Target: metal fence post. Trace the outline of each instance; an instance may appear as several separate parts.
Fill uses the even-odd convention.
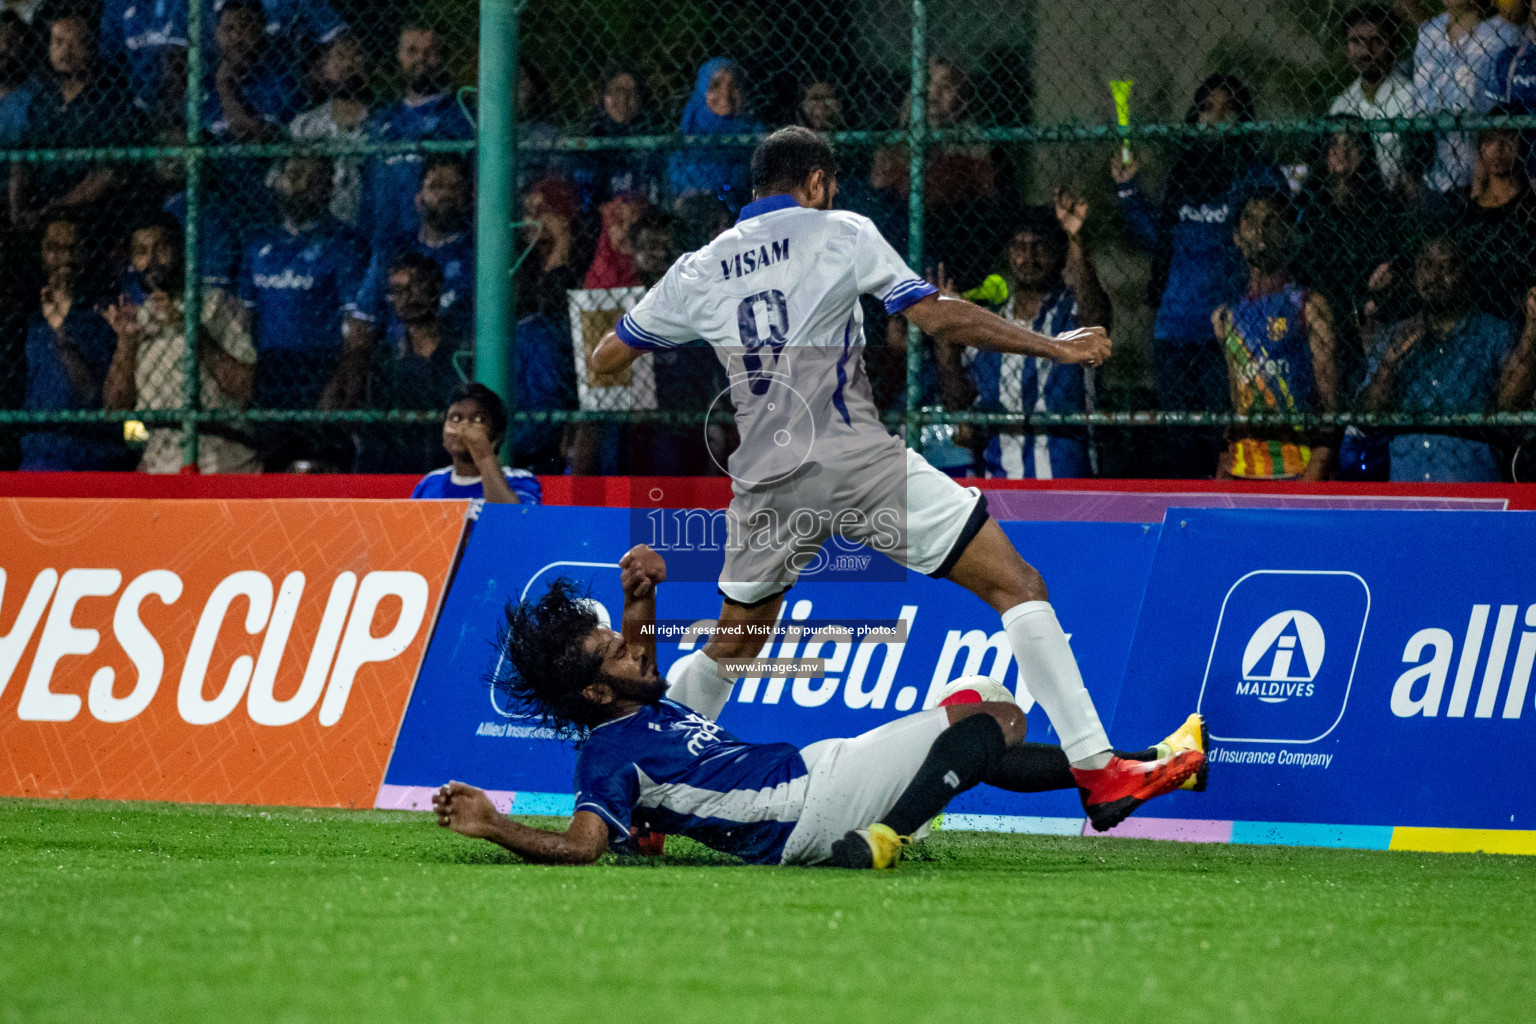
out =
[[[202,182],[201,111],[203,96],[203,24],[204,4],[193,1],[188,10],[187,98],[186,129],[186,214],[184,226],[184,329],[182,427],[183,467],[197,467],[199,459],[198,413],[200,405],[201,385],[199,343],[202,305],[200,248],[199,244]]]
[[[912,0],[912,18],[910,117],[908,127],[909,173],[909,228],[908,263],[916,271],[923,273],[924,243],[923,237],[925,143],[927,132],[926,105],[926,0]],[[907,327],[905,410],[906,440],[909,447],[921,451],[921,331],[908,320]]]
[[[518,22],[524,0],[480,0],[480,21],[478,74],[476,248],[476,312],[475,377],[507,401],[509,413],[516,411],[512,361],[515,285],[512,276],[517,165],[516,88],[518,73]],[[502,454],[511,455],[511,429]]]

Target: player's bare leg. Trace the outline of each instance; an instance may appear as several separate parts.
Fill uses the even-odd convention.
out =
[[[1100,831],[1112,827],[1147,800],[1179,787],[1204,766],[1204,754],[1189,750],[1156,761],[1138,762],[1116,758],[1060,625],[1048,601],[1048,590],[1039,572],[1023,560],[994,520],[987,521],[968,545],[947,577],[972,591],[999,613],[1018,665],[1020,678],[1050,719],[1060,737],[1090,821]]]
[[[733,680],[719,678],[718,665],[721,661],[756,657],[763,648],[763,641],[746,636],[735,636],[726,633],[713,636],[703,648],[681,658],[669,672],[670,696],[713,720],[722,711],[734,684]],[[732,626],[769,625],[775,620],[783,600],[783,592],[750,605],[723,600],[718,624],[728,630]]]
[[[1061,738],[1063,748],[1074,767],[1100,769],[1108,762],[1112,749],[1050,603],[1047,587],[1040,573],[1022,559],[994,520],[989,519],[967,546],[947,577],[974,593],[1002,616],[1004,627],[1019,667],[1020,677],[1047,714]]]

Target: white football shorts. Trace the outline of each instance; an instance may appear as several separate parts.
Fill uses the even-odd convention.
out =
[[[805,801],[798,823],[787,840],[781,863],[788,865],[815,865],[830,858],[832,845],[852,829],[863,828],[882,819],[890,811],[915,776],[939,735],[949,727],[947,709],[933,708],[889,722],[855,737],[818,741],[800,751],[809,771]],[[915,836],[927,835],[926,824]]]
[[[944,577],[986,519],[985,499],[976,487],[963,487],[892,436],[840,459],[812,466],[795,478],[761,491],[738,489],[730,505],[731,536],[719,582],[719,591],[731,601],[745,605],[757,604],[788,589],[834,532],[847,540],[868,545],[911,570]]]

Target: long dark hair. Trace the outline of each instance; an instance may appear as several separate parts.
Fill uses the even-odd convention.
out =
[[[1203,202],[1223,197],[1258,154],[1251,135],[1241,134],[1191,138],[1182,146],[1168,176],[1168,190],[1182,202]],[[1241,124],[1255,120],[1255,107],[1252,92],[1244,82],[1231,74],[1217,73],[1207,77],[1195,90],[1192,103],[1185,116],[1185,124],[1198,124],[1201,109],[1213,92],[1224,91],[1230,97]]]
[[[614,60],[605,65],[588,118],[588,130],[590,135],[603,136],[650,134],[656,129],[653,102],[646,76],[638,65],[622,60]],[[608,117],[603,102],[606,91],[615,78],[627,74],[636,82],[639,110],[630,121],[620,124]]]
[[[585,647],[586,640],[601,625],[596,613],[572,580],[560,577],[537,602],[522,601],[506,606],[506,624],[498,640],[499,662],[488,680],[508,712],[532,716],[564,739],[579,740],[605,719],[602,706],[586,697],[584,691],[601,678],[601,657]]]
[[[1321,195],[1328,187],[1328,154],[1334,139],[1340,135],[1348,135],[1354,138],[1361,151],[1361,162],[1352,176],[1350,192],[1352,199],[1360,205],[1385,208],[1389,205],[1390,191],[1378,165],[1370,134],[1366,134],[1364,120],[1354,115],[1333,115],[1326,119],[1333,129],[1317,138],[1303,191],[1302,210],[1322,200]]]

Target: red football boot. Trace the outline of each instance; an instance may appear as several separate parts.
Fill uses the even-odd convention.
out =
[[[665,834],[642,829],[634,828],[631,832],[632,838],[638,853],[643,856],[658,857],[663,855]]]
[[[1135,761],[1115,757],[1102,769],[1072,769],[1085,811],[1095,831],[1104,831],[1121,822],[1146,801],[1177,789],[1205,765],[1205,754],[1198,750],[1184,750],[1153,761]]]

